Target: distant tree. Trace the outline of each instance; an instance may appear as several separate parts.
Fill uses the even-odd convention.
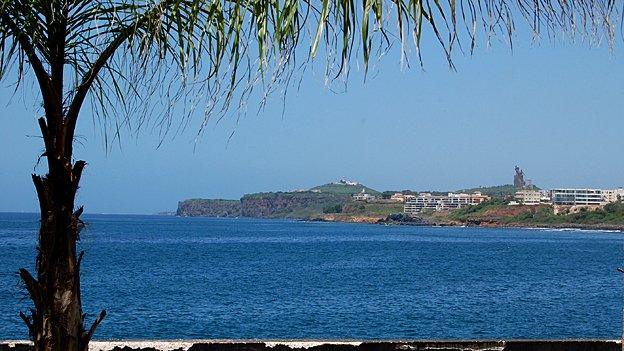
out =
[[[326,73],[328,78],[347,77],[353,52],[359,53],[363,70],[367,71],[371,55],[380,58],[397,40],[405,64],[409,31],[420,60],[420,45],[423,33],[429,33],[437,39],[451,67],[453,50],[464,40],[464,50],[472,52],[478,35],[504,34],[510,41],[516,25],[513,18],[524,18],[535,34],[583,31],[612,42],[621,11],[617,1],[556,0],[552,1],[500,0],[364,0],[360,1],[332,0],[313,1],[299,0],[272,1],[268,0],[225,1],[219,0],[44,0],[0,0],[0,79],[16,77],[16,88],[31,87],[24,81],[33,79],[41,95],[41,116],[38,121],[44,147],[42,156],[47,162],[47,174],[32,174],[41,212],[35,278],[24,268],[19,272],[34,305],[31,315],[20,314],[27,325],[36,350],[84,351],[106,312],[101,313],[89,329],[85,329],[80,290],[80,269],[83,253],[77,253],[76,246],[82,224],[80,218],[84,207],[75,207],[75,198],[86,162],[74,158],[75,130],[84,105],[90,107],[104,131],[105,139],[118,138],[122,127],[137,131],[150,122],[165,137],[175,122],[183,126],[194,113],[194,106],[205,105],[203,129],[209,116],[224,116],[231,106],[242,108],[257,86],[263,87],[261,103],[280,86],[288,87],[295,72],[311,60],[295,61],[297,52],[313,59],[319,51],[327,58]],[[312,32],[308,48],[302,49],[302,37],[309,28]]]
[[[340,213],[342,212],[342,206],[341,204],[338,204],[334,205],[326,206],[323,210],[324,215],[325,214],[329,214]]]
[[[383,191],[381,195],[382,199],[390,199],[392,195],[393,195],[397,192],[393,191]]]

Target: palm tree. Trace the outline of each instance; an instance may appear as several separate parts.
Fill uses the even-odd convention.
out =
[[[353,61],[360,57],[366,72],[371,55],[379,57],[396,43],[408,64],[408,38],[414,41],[418,61],[422,33],[428,33],[438,41],[451,67],[454,48],[472,52],[479,35],[485,41],[497,34],[511,40],[516,20],[526,23],[536,35],[580,35],[613,43],[621,9],[615,0],[391,0],[239,0],[0,0],[0,80],[15,76],[18,84],[31,79],[39,89],[42,103],[38,120],[44,147],[42,156],[47,162],[47,175],[32,175],[41,211],[36,263],[36,279],[25,268],[18,271],[33,304],[30,315],[20,313],[37,350],[86,351],[96,328],[105,315],[103,310],[89,329],[85,328],[80,292],[80,268],[83,252],[77,253],[76,245],[82,225],[80,217],[84,207],[76,207],[75,199],[86,162],[74,159],[75,130],[84,105],[91,109],[105,131],[105,139],[111,131],[116,138],[125,126],[135,131],[150,123],[166,136],[177,119],[181,125],[197,112],[192,106],[204,105],[203,118],[218,115],[222,117],[232,106],[241,106],[257,86],[267,95],[279,86],[289,87],[293,73],[311,62],[319,50],[327,58],[326,73],[329,78],[344,77]],[[295,60],[297,53],[306,57],[300,64]]]

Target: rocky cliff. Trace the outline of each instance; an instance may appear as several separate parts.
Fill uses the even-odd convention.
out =
[[[260,193],[245,195],[241,200],[241,216],[248,217],[287,218],[306,218],[315,217],[323,213],[323,209],[329,206],[338,205],[343,205],[350,199],[350,195],[345,195],[314,192],[310,191],[302,192],[288,192]]]
[[[179,202],[176,214],[178,216],[187,216],[191,217],[195,216],[216,217],[237,217],[241,215],[241,201],[237,200],[207,199],[190,199]]]

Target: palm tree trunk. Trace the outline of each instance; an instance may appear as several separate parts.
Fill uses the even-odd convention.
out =
[[[85,161],[78,161],[72,164],[68,157],[59,156],[53,149],[46,147],[48,162],[48,174],[44,176],[32,175],[40,205],[41,217],[38,241],[36,267],[37,276],[36,280],[26,269],[20,269],[20,275],[34,304],[30,317],[20,313],[28,327],[35,351],[88,351],[88,343],[96,327],[105,315],[104,310],[89,331],[85,331],[80,292],[80,265],[83,253],[77,254],[76,247],[82,225],[80,218],[83,207],[74,212],[74,202]],[[46,122],[39,120],[43,131]],[[48,142],[44,131],[44,141]]]

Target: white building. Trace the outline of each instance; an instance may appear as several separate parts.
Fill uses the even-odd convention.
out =
[[[404,213],[411,215],[419,213],[426,209],[436,210],[455,209],[478,204],[489,199],[489,197],[477,192],[470,194],[459,193],[461,194],[449,193],[444,196],[438,196],[427,193],[422,193],[413,198],[406,199],[404,207]]]
[[[359,201],[364,201],[375,200],[376,198],[376,196],[369,194],[365,192],[365,189],[361,189],[363,190],[359,193],[355,194],[352,196],[354,200]]]
[[[607,189],[602,191],[603,195],[603,201],[607,203],[614,202],[616,202],[620,200],[624,200],[624,190],[623,188],[620,188],[616,189]]]
[[[604,204],[603,194],[603,190],[599,189],[553,189],[551,193],[551,200],[554,205],[566,205],[571,206],[584,205],[588,206],[593,205],[600,205]]]
[[[549,190],[540,190],[540,202],[543,204],[550,204],[551,202],[552,196],[552,192]]]
[[[359,182],[355,181],[351,181],[344,178],[341,178],[337,184],[349,185],[350,186],[355,186],[359,185]]]
[[[618,195],[617,190],[613,189],[604,189],[606,190],[602,190],[603,200],[606,203],[614,202],[618,201]]]
[[[515,199],[519,204],[526,205],[538,205],[541,203],[542,195],[540,191],[536,190],[523,189],[516,191],[515,195]]]
[[[397,202],[404,202],[406,201],[406,197],[404,194],[400,193],[394,193],[390,198],[390,200]]]

